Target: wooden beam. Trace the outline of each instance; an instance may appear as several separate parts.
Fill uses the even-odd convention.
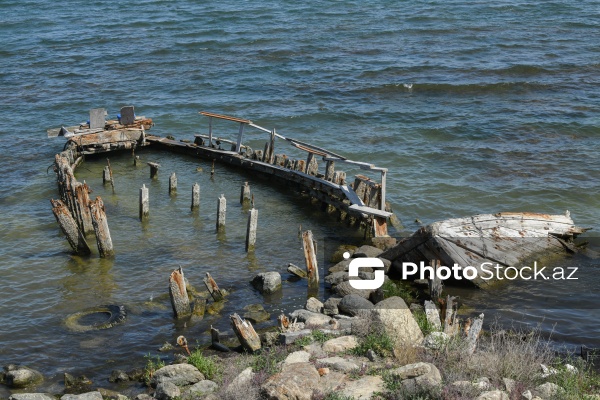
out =
[[[206,116],[226,120],[237,122],[244,124],[250,124],[253,122],[252,121],[235,117],[218,114],[210,112],[200,112],[200,114]]]

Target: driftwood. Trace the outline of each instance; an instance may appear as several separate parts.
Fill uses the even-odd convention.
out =
[[[481,331],[484,317],[484,314],[482,313],[472,321],[468,334],[467,339],[467,350],[468,354],[473,354],[476,348],[478,338]]]
[[[52,205],[52,210],[61,229],[66,236],[69,243],[77,255],[87,255],[91,253],[90,249],[81,230],[78,227],[75,221],[67,208],[61,200],[50,200]]]
[[[209,274],[207,271],[205,279],[204,277],[204,282],[209,292],[215,301],[219,301],[223,300],[224,295],[223,294],[219,288],[215,280],[211,277],[210,272]]]
[[[312,232],[309,230],[302,233],[302,237],[304,253],[306,265],[307,274],[309,282],[309,286],[317,286],[319,281],[319,276],[318,269],[315,246]]]
[[[177,344],[183,348],[187,353],[188,355],[192,355],[191,354],[189,350],[187,339],[182,335],[177,338]]]
[[[174,313],[176,318],[181,318],[189,316],[191,314],[191,310],[186,288],[184,276],[182,268],[180,268],[172,272],[169,279],[169,293]]]
[[[287,269],[287,271],[301,278],[307,278],[307,274],[306,271],[303,270],[297,266],[291,263],[289,263]]]
[[[95,201],[90,201],[90,208],[93,226],[95,231],[97,244],[100,256],[101,257],[109,257],[114,255],[113,245],[109,230],[103,202],[101,198],[98,196]]]
[[[243,319],[236,313],[230,316],[233,329],[244,349],[250,352],[255,352],[261,348],[261,343],[260,338],[254,329],[249,321]]]

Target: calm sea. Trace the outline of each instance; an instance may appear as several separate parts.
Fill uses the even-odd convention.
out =
[[[211,166],[202,161],[149,151],[140,154],[143,160],[161,162],[160,180],[151,182],[146,167],[133,167],[130,154],[110,155],[116,181],[114,192],[100,180],[105,158],[87,161],[77,172],[105,202],[117,254],[114,260],[72,257],[50,210],[49,199],[58,196],[51,165],[55,153],[63,149],[62,139],[46,139],[46,129],[85,122],[90,108],[105,107],[113,117],[123,105],[135,105],[137,114],[154,118],[152,133],[186,139],[208,131],[207,121],[197,113],[204,110],[246,118],[282,134],[310,142],[355,159],[388,168],[388,197],[405,227],[392,233],[399,238],[434,220],[500,211],[526,211],[561,214],[568,209],[577,225],[598,229],[600,217],[600,9],[597,1],[525,2],[406,1],[262,1],[208,2],[148,0],[134,2],[21,0],[0,1],[0,210],[0,365],[19,362],[40,370],[56,383],[64,372],[83,373],[102,383],[112,369],[142,365],[144,356],[183,333],[191,343],[205,342],[210,324],[229,330],[226,319],[216,316],[185,326],[174,322],[166,294],[169,272],[181,265],[192,284],[201,289],[206,271],[233,292],[222,315],[238,311],[248,303],[262,303],[275,316],[303,304],[307,292],[301,283],[287,280],[286,263],[303,264],[297,228],[312,229],[320,243],[336,243],[349,230],[286,188],[218,165],[213,181],[207,173]],[[578,345],[600,346],[599,244],[591,230],[587,252],[553,261],[555,266],[578,267],[576,282],[515,282],[491,292],[461,291],[463,302],[508,326],[515,323],[538,326],[558,344],[574,351]],[[64,316],[98,304],[124,304],[130,309],[127,324],[110,330],[76,334],[63,327]],[[257,251],[249,257],[244,250],[246,212],[236,202],[243,181],[251,182],[260,214]],[[254,273],[277,269],[284,275],[283,297],[264,300],[247,285]],[[223,192],[229,198],[227,234],[215,235],[216,198]],[[151,188],[151,218],[143,225],[137,218],[137,195],[142,183]],[[189,212],[192,183],[201,183],[201,211]],[[167,177],[172,171],[179,175],[178,196],[167,196]],[[266,137],[257,131],[247,135],[251,146],[261,149]],[[234,136],[238,127],[223,123],[217,126],[219,134]]]

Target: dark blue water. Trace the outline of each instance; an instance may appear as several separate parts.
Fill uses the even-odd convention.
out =
[[[284,270],[288,262],[302,263],[296,235],[299,223],[314,230],[318,239],[345,234],[340,226],[288,192],[226,168],[215,182],[195,169],[210,167],[195,160],[150,152],[142,156],[164,164],[162,181],[148,182],[147,169],[133,169],[129,155],[110,156],[118,180],[115,194],[100,181],[104,159],[87,162],[78,172],[105,201],[118,256],[112,261],[71,257],[50,211],[49,199],[57,196],[53,174],[45,171],[64,142],[45,138],[46,129],[86,121],[89,108],[106,107],[112,116],[124,105],[135,105],[137,113],[154,118],[153,133],[188,139],[207,130],[207,121],[197,113],[204,110],[246,118],[286,135],[320,145],[349,157],[388,168],[388,197],[406,229],[392,232],[399,237],[418,229],[417,218],[424,223],[485,212],[526,211],[561,214],[568,209],[578,225],[597,229],[600,218],[600,48],[600,9],[595,1],[534,2],[504,1],[494,3],[451,1],[401,2],[242,2],[140,1],[136,2],[0,1],[0,152],[2,228],[0,232],[0,364],[23,362],[56,377],[66,369],[87,371],[89,375],[105,376],[116,366],[140,363],[144,355],[183,332],[189,339],[203,341],[210,320],[186,330],[173,324],[167,302],[154,300],[165,292],[165,276],[180,264],[189,271],[188,276],[198,287],[205,272],[219,273],[224,286],[241,288],[226,311],[231,313],[247,303],[263,301],[246,284],[254,273],[264,270]],[[580,268],[578,282],[518,282],[489,294],[465,293],[465,301],[507,321],[514,319],[539,326],[559,343],[573,348],[578,344],[599,345],[598,245],[592,241],[586,254],[554,262]],[[243,251],[245,211],[231,204],[227,237],[219,241],[213,232],[215,200],[221,192],[235,200],[244,181],[251,180],[258,200],[263,241],[252,258]],[[129,325],[100,335],[73,335],[61,326],[64,315],[98,303],[127,303],[133,310]],[[190,215],[188,193],[165,197],[167,173],[177,171],[182,188],[201,182],[203,203],[199,215]],[[154,218],[144,227],[137,222],[136,193],[143,182],[152,185]],[[291,281],[284,286],[285,297],[266,304],[274,313],[302,303],[306,293]],[[247,137],[253,147],[260,149],[266,138],[256,131]],[[217,129],[234,135],[238,128],[222,124]],[[547,310],[548,297],[558,298],[560,303]]]

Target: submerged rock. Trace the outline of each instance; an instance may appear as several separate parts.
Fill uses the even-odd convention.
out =
[[[4,367],[5,371],[4,377],[4,381],[6,385],[12,388],[26,388],[41,383],[44,379],[43,375],[39,372],[33,369],[23,366],[9,365]]]
[[[257,275],[253,278],[251,282],[252,286],[259,290],[263,294],[271,294],[276,292],[281,289],[281,275],[277,272],[265,272]]]

